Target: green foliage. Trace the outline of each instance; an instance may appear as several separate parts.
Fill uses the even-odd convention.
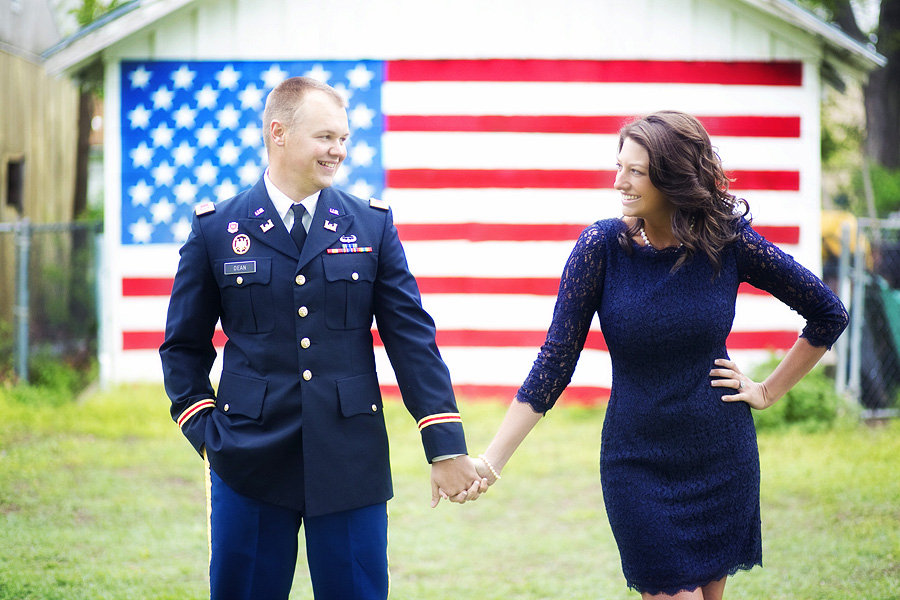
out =
[[[877,216],[881,218],[887,217],[893,213],[900,211],[900,169],[890,169],[873,163],[870,167],[870,174]],[[863,188],[862,173],[857,173],[854,178],[853,184],[858,197],[863,198]]]
[[[842,413],[845,402],[835,390],[834,380],[825,373],[824,367],[818,366],[797,384],[774,405],[762,411],[753,410],[754,421],[758,431],[775,430],[788,427],[796,427],[804,431],[819,431],[829,429],[835,425]],[[754,379],[762,381],[777,365],[779,360],[774,358],[759,367]]]
[[[0,381],[8,381],[14,376],[15,366],[15,344],[16,342],[12,324],[4,320],[0,320]]]
[[[75,16],[79,26],[83,27],[92,23],[108,13],[123,5],[125,0],[111,0],[107,2],[103,2],[100,0],[83,0],[81,5],[71,10],[70,13]]]

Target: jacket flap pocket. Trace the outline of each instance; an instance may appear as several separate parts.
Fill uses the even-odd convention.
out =
[[[345,254],[326,255],[323,259],[326,281],[339,281],[343,280],[353,282],[359,281],[374,282],[377,269],[377,260],[374,253],[362,253],[354,254]]]
[[[267,381],[243,376],[223,371],[218,390],[217,409],[229,415],[239,415],[254,419],[260,418],[267,387]]]
[[[271,257],[259,257],[243,259],[237,257],[232,259],[214,261],[215,276],[220,287],[244,287],[255,284],[269,284],[271,279]]]
[[[342,416],[349,417],[362,414],[376,414],[382,411],[382,400],[376,373],[372,372],[342,379],[336,381]]]

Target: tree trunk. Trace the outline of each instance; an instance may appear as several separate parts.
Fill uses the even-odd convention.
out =
[[[887,65],[870,73],[868,85],[864,88],[867,126],[866,152],[870,157],[883,166],[893,169],[900,168],[900,0],[882,0],[877,34],[878,38],[876,48],[887,60]]]

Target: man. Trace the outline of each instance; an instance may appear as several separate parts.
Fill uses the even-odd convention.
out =
[[[392,495],[387,438],[375,365],[371,328],[373,317],[396,374],[405,405],[419,425],[426,456],[432,464],[432,506],[442,497],[459,502],[476,499],[485,486],[466,455],[464,436],[447,369],[436,346],[434,322],[423,309],[387,204],[378,200],[363,201],[329,187],[346,154],[349,127],[343,99],[333,88],[306,77],[285,80],[269,94],[263,116],[269,168],[253,188],[219,204],[206,203],[197,207],[190,236],[182,249],[169,307],[165,341],[160,349],[172,416],[196,450],[207,458],[210,468],[210,582],[212,599],[287,599],[293,579],[301,520],[304,526],[313,590],[319,599],[383,599],[388,595],[386,502]],[[215,394],[208,378],[216,354],[211,340],[219,320],[227,337],[219,388]]]

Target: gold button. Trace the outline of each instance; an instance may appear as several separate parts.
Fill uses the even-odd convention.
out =
[[[226,412],[228,412],[230,408],[230,405],[226,403],[223,407],[223,411]]]
[[[310,339],[306,337],[304,337],[303,339],[302,337],[300,344],[302,348],[306,349],[310,347],[311,343]]]
[[[357,272],[353,272],[351,276],[351,278],[355,281],[359,279],[359,275]]]
[[[301,306],[298,310],[298,315],[301,317],[305,317],[308,315],[308,311],[307,307],[303,306]]]
[[[301,286],[305,284],[306,280],[305,276],[301,274],[296,276],[295,281],[297,285]]]
[[[243,277],[239,276],[236,279],[236,283],[239,285],[243,283]]]
[[[371,408],[373,412],[377,412],[378,408],[376,404],[372,404]]]
[[[305,370],[302,375],[303,379],[307,381],[311,380],[312,376],[312,374],[310,370]]]

